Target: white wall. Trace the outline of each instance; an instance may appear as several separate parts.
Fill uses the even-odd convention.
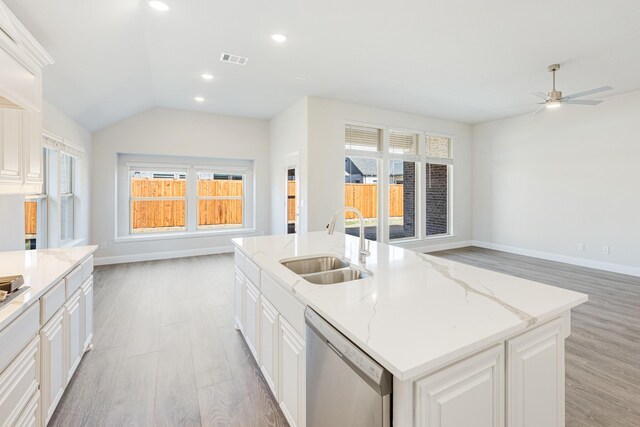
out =
[[[307,166],[308,112],[308,99],[304,97],[294,104],[270,120],[270,148],[271,182],[270,192],[271,198],[271,234],[286,234],[286,209],[287,203],[286,184],[286,168],[289,162],[298,159],[298,178],[299,192],[297,201],[300,205],[300,217],[299,232],[305,232],[307,228],[306,220],[307,216]]]
[[[75,179],[76,186],[75,190],[76,196],[74,231],[74,238],[77,244],[87,244],[91,243],[90,213],[91,209],[91,183],[93,178],[92,173],[92,139],[90,133],[51,104],[45,101],[43,107],[43,129],[63,138],[69,142],[84,149],[84,153],[79,162],[79,175]],[[48,225],[49,231],[48,246],[53,247],[58,246],[60,231],[59,221],[51,221]],[[59,219],[54,214],[53,218]]]
[[[211,253],[230,250],[230,239],[241,234],[210,235],[186,238],[145,241],[115,241],[116,231],[116,162],[118,153],[164,155],[254,160],[256,181],[256,232],[243,235],[268,233],[270,223],[269,185],[269,121],[162,108],[154,108],[96,132],[93,136],[93,152],[94,164],[92,232],[93,240],[96,244],[106,243],[106,248],[100,248],[96,254],[99,262],[122,262],[185,255]]]
[[[310,97],[308,107],[308,177],[308,231],[323,230],[334,212],[344,205],[344,128],[346,122],[357,122],[454,135],[453,200],[453,228],[455,236],[420,241],[403,246],[411,247],[426,247],[434,245],[452,244],[456,242],[467,242],[472,238],[471,225],[472,221],[471,208],[471,127],[465,124],[366,106],[341,102],[322,98]]]
[[[607,98],[604,103],[596,107],[570,106],[532,116],[522,116],[473,126],[473,165],[474,175],[473,198],[473,236],[478,242],[534,255],[619,271],[640,274],[640,227],[638,223],[640,215],[640,91]],[[603,246],[610,246],[610,254],[603,254]],[[585,251],[577,250],[580,243],[585,243]],[[616,269],[615,265],[636,267]]]
[[[0,251],[24,250],[25,246],[25,240],[24,203],[25,197],[21,193],[14,195],[0,195]]]

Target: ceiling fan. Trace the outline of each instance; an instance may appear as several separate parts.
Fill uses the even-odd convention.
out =
[[[538,96],[544,100],[544,102],[538,103],[542,106],[532,114],[536,114],[547,108],[555,108],[559,107],[563,104],[571,104],[595,106],[604,101],[600,100],[588,100],[576,99],[614,89],[610,86],[605,86],[598,88],[576,93],[568,96],[563,96],[561,91],[556,90],[556,73],[560,68],[560,64],[553,64],[548,67],[548,71],[553,73],[553,89],[547,94],[540,92],[532,93],[532,95]]]

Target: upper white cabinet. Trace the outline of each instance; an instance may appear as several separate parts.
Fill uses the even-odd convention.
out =
[[[0,0],[0,194],[19,193],[41,193],[42,177],[42,70],[45,65],[53,63],[52,59],[6,6]]]

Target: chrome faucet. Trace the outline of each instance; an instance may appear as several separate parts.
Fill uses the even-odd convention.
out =
[[[364,222],[364,218],[362,214],[359,210],[351,206],[347,206],[340,209],[334,213],[328,226],[327,227],[327,235],[333,235],[338,217],[341,213],[352,212],[358,216],[360,222],[359,243],[359,262],[364,264],[366,261],[366,257],[370,255],[370,251],[368,249],[368,244],[366,244],[365,235]]]

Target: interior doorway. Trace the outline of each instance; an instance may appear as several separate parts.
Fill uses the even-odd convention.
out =
[[[287,208],[286,206],[287,214],[287,234],[295,234],[298,230],[298,223],[297,200],[298,185],[297,184],[297,172],[296,167],[287,167],[287,176],[286,180],[287,186],[286,192],[287,196]]]

